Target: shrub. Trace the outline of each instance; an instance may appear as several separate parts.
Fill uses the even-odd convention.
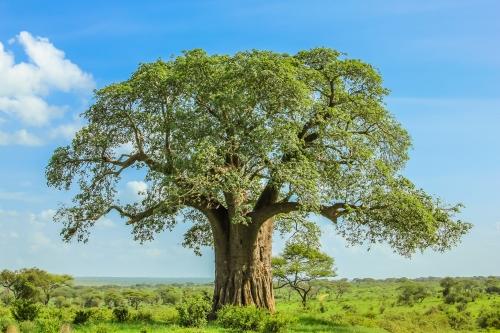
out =
[[[33,320],[38,316],[39,308],[37,304],[30,301],[19,300],[14,302],[13,301],[13,306],[11,310],[14,318],[18,321],[31,321]]]
[[[160,298],[162,302],[163,305],[168,304],[175,305],[181,301],[182,297],[182,290],[178,288],[165,288],[161,290],[160,289],[159,294]]]
[[[176,308],[179,314],[179,325],[187,327],[201,327],[207,324],[207,317],[210,311],[211,307],[209,300],[205,297],[197,296],[191,296],[176,306]]]
[[[345,316],[339,313],[335,313],[330,316],[330,320],[333,325],[338,326],[344,326],[348,323],[345,320]]]
[[[62,314],[55,311],[51,311],[48,309],[43,309],[43,311],[40,311],[36,319],[35,318],[35,323],[39,331],[45,333],[59,333],[59,329],[63,323],[61,316]]]
[[[156,307],[154,308],[153,317],[153,321],[157,322],[161,322],[171,324],[177,323],[179,320],[179,315],[177,311],[174,307],[165,307],[161,306],[163,307]]]
[[[259,309],[254,306],[247,306],[243,307],[235,306],[225,306],[219,310],[217,314],[219,323],[222,327],[227,328],[233,329],[241,331],[245,331],[250,330],[257,331],[262,329],[265,323],[267,313],[263,310]]]
[[[19,331],[22,333],[37,333],[40,331],[35,322],[29,321],[26,321],[19,323]]]
[[[460,312],[449,311],[447,314],[449,324],[453,329],[460,330],[471,328],[472,324],[471,318],[471,314],[468,312]]]
[[[14,320],[10,318],[6,317],[0,317],[0,332],[5,332],[7,328],[8,327],[13,324],[14,324]]]
[[[124,322],[128,320],[129,316],[129,312],[128,308],[124,307],[113,308],[113,314],[117,322]]]
[[[264,333],[279,333],[285,331],[287,327],[291,324],[293,320],[291,318],[279,313],[275,313],[277,314],[270,316],[269,315],[265,323],[263,330]]]
[[[497,307],[497,309],[483,309],[479,314],[477,319],[477,323],[480,328],[486,328],[484,329],[491,328],[500,329],[500,311]]]
[[[152,322],[153,320],[153,315],[151,311],[144,310],[140,310],[133,313],[132,319],[135,321],[140,322]]]
[[[117,317],[114,314],[114,310],[108,309],[109,308],[104,308],[100,307],[102,308],[96,308],[89,310],[90,314],[90,321],[94,323],[107,322],[111,321]]]
[[[429,295],[429,291],[425,286],[415,283],[409,283],[397,288],[401,291],[398,297],[398,304],[402,305],[406,305],[413,306],[416,302],[420,303]]]
[[[84,324],[88,321],[91,316],[91,311],[87,310],[78,310],[75,314],[73,321],[74,324]]]

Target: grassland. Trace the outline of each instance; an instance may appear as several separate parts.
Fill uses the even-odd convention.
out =
[[[500,295],[496,292],[491,293],[485,292],[484,284],[487,279],[480,278],[462,280],[474,286],[474,297],[456,302],[446,303],[443,297],[443,289],[438,278],[414,281],[394,280],[379,281],[370,279],[350,281],[348,291],[338,296],[335,283],[323,285],[305,307],[301,303],[292,290],[278,289],[276,296],[278,313],[291,322],[283,332],[299,332],[380,333],[385,332],[400,333],[500,332],[496,326],[500,321]],[[137,332],[142,333],[184,332],[234,332],[239,330],[225,328],[217,321],[213,321],[202,327],[180,327],[179,322],[179,314],[175,307],[190,295],[211,293],[211,286],[207,284],[201,285],[171,285],[99,286],[80,286],[61,291],[50,305],[42,308],[38,318],[32,322],[16,323],[24,333],[45,332],[59,332],[60,324],[64,322],[74,323],[75,311],[84,311],[90,314],[83,324],[71,324],[72,332],[91,333]],[[132,290],[140,291],[149,296],[138,303],[127,303],[129,314],[128,318],[122,322],[117,322],[109,302],[110,295],[123,294],[125,300]],[[409,284],[423,286],[427,293],[423,299],[403,304],[400,298],[402,287]],[[168,290],[180,297],[172,297],[170,305],[155,297],[162,290]],[[480,328],[479,319],[486,312],[493,313],[492,326],[485,328]],[[0,309],[0,323],[2,316],[6,321],[9,314],[10,306],[4,304]],[[40,325],[45,325],[45,330],[40,331]]]

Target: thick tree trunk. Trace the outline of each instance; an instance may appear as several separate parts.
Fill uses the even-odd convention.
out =
[[[269,219],[257,229],[255,225],[229,224],[228,232],[222,237],[215,237],[215,249],[216,271],[213,305],[214,312],[224,305],[254,305],[274,312],[275,308],[272,280],[271,260],[272,252],[272,243],[273,221]]]

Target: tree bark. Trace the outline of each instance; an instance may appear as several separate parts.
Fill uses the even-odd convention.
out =
[[[227,223],[228,229],[225,235],[215,234],[215,257],[216,265],[213,307],[214,312],[224,305],[237,305],[241,306],[252,305],[274,312],[275,306],[272,279],[272,270],[271,266],[273,222],[270,218],[261,225],[255,223],[247,225]]]

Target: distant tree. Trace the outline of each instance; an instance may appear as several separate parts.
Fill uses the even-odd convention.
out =
[[[397,289],[401,292],[398,297],[398,303],[401,305],[407,305],[412,306],[416,303],[421,303],[424,299],[430,295],[430,291],[425,285],[412,282],[407,282],[402,286]]]
[[[115,290],[110,290],[112,291],[107,291],[104,296],[104,302],[107,307],[112,308],[123,306],[125,303],[125,299],[124,297],[119,291]]]
[[[182,292],[183,291],[178,288],[174,287],[166,287],[157,291],[161,300],[162,304],[168,304],[175,305],[179,302],[181,301],[182,297]]]
[[[343,279],[336,281],[333,283],[333,287],[335,291],[336,298],[337,300],[341,298],[351,287],[351,284],[346,280],[348,279]]]
[[[445,298],[450,294],[452,287],[456,285],[458,281],[450,277],[445,277],[440,281],[440,285],[443,289],[442,290],[442,294],[443,298]]]
[[[61,275],[51,274],[41,270],[37,270],[33,273],[38,274],[38,278],[37,283],[42,293],[43,297],[43,304],[47,305],[54,294],[55,291],[60,288],[66,286],[70,286],[73,280],[73,277],[69,275]]]
[[[276,288],[289,287],[297,292],[301,298],[303,306],[306,306],[307,301],[314,290],[315,282],[321,279],[335,276],[333,259],[315,247],[311,247],[302,243],[288,243],[280,256],[273,258],[272,262],[273,268],[273,274],[276,281]]]
[[[443,288],[442,293],[443,297],[443,301],[448,304],[459,303],[467,303],[475,301],[480,295],[482,291],[480,284],[476,281],[471,279],[467,279],[451,278],[448,277],[443,279],[440,284]]]
[[[81,296],[83,304],[83,306],[87,308],[98,307],[102,305],[103,301],[103,296],[100,292],[96,291],[91,291]]]
[[[500,294],[500,279],[498,278],[488,278],[484,283],[485,292],[489,294]]]
[[[233,55],[210,55],[201,50],[191,50],[172,60],[142,64],[129,80],[113,84],[96,91],[94,103],[83,115],[87,123],[76,134],[70,145],[57,148],[49,162],[46,173],[48,185],[68,191],[74,184],[79,188],[71,206],[62,207],[55,215],[55,220],[63,223],[62,238],[86,241],[91,228],[105,215],[115,212],[127,221],[136,240],[149,241],[159,232],[172,229],[181,216],[193,223],[184,236],[183,244],[200,253],[200,246],[213,246],[215,254],[214,310],[226,304],[253,305],[274,310],[271,264],[273,230],[283,217],[294,218],[299,224],[307,213],[320,215],[330,220],[341,235],[353,244],[386,242],[399,253],[406,256],[427,248],[443,251],[457,243],[471,226],[454,217],[461,205],[448,206],[423,191],[402,175],[411,142],[407,132],[387,109],[384,99],[388,92],[377,69],[359,60],[348,59],[340,52],[326,48],[316,48],[291,55],[266,51],[239,52]],[[147,186],[137,202],[123,204],[117,197],[121,176],[130,169],[141,169]]]
[[[16,271],[3,270],[0,274],[0,283],[4,288],[12,293],[15,299],[21,299],[35,301],[40,297],[43,303],[47,305],[56,290],[64,286],[69,286],[73,278],[68,275],[60,275],[52,274],[37,268],[29,268]]]
[[[12,294],[15,300],[31,301],[35,302],[39,299],[40,291],[38,287],[39,283],[39,277],[35,269],[24,269],[16,271],[3,270],[0,274],[0,284],[8,291]]]
[[[152,295],[149,293],[145,291],[136,289],[131,289],[124,292],[123,295],[128,302],[130,306],[137,310],[138,309],[140,304],[143,303],[147,303],[152,299]]]

